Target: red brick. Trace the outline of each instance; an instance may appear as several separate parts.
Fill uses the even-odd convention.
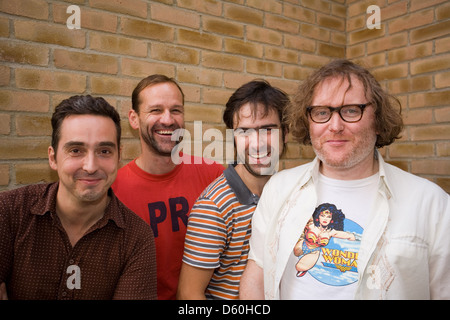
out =
[[[203,16],[202,21],[202,25],[204,31],[216,33],[241,38],[243,38],[244,32],[244,25],[240,23],[233,21],[232,22],[220,18]],[[247,30],[251,27],[252,26],[248,25]],[[248,38],[251,40],[253,39]]]
[[[202,52],[202,65],[206,67],[211,68],[223,69],[229,71],[243,71],[243,59],[232,55],[225,54],[213,52]]]
[[[200,15],[184,10],[178,9],[173,6],[170,6],[159,4],[154,3],[150,5],[151,19],[154,21],[160,21],[176,25],[180,25],[195,29],[198,29],[200,25]]]
[[[47,19],[49,14],[48,4],[47,1],[41,0],[18,0],[10,1],[4,0],[6,1],[0,1],[0,12],[8,13],[9,14],[23,16],[43,20]]]
[[[135,77],[142,78],[146,77],[149,75],[158,73],[159,74],[163,74],[170,77],[175,77],[175,67],[171,65],[167,64],[163,64],[159,62],[157,63],[153,62],[149,62],[145,60],[139,60],[131,59],[123,57],[121,60],[121,70],[122,74]]]
[[[145,42],[127,37],[122,37],[100,33],[90,33],[90,48],[97,51],[114,53],[123,55],[127,55],[141,57],[147,57],[148,46]]]
[[[10,176],[10,170],[9,165],[5,164],[0,164],[0,184],[1,186],[5,186],[9,184]]]
[[[84,48],[86,44],[86,32],[83,30],[71,30],[64,26],[39,22],[18,20],[14,22],[15,34],[16,38],[20,39],[49,44],[52,44],[77,48]]]
[[[403,17],[399,17],[392,21],[388,22],[389,28],[389,33],[392,34],[401,31],[405,30],[409,30],[429,24],[433,22],[434,18],[434,12],[433,8],[428,10],[421,11],[413,13]]]
[[[412,172],[416,174],[421,174],[442,175],[447,175],[450,171],[450,161],[446,160],[436,159],[432,159],[430,160],[413,160],[411,164],[412,168]]]
[[[162,44],[160,43],[151,43],[151,58],[159,60],[169,62],[181,63],[191,65],[196,65],[199,63],[200,55],[198,50],[193,49],[179,46]]]
[[[145,18],[147,17],[147,3],[142,0],[127,0],[125,5],[122,0],[89,0],[90,6],[94,8],[102,9],[113,12]]]
[[[74,73],[58,72],[46,70],[28,69],[16,69],[16,83],[19,88],[28,89],[33,89],[47,91],[58,91],[79,93],[83,93],[86,88],[86,76]]]
[[[37,163],[15,164],[14,168],[16,180],[16,184],[23,185],[38,183],[45,183],[54,182],[58,180],[58,175],[56,171],[52,170],[47,162],[45,163]]]
[[[5,135],[10,134],[11,128],[11,116],[8,114],[0,114],[0,135]]]
[[[48,59],[49,53],[49,49],[41,46],[28,44],[23,42],[11,41],[7,42],[3,40],[0,44],[0,60],[9,62],[25,64],[38,65],[43,66],[48,64]]]
[[[150,22],[135,19],[121,18],[121,32],[129,36],[136,37],[142,37],[140,38],[159,40],[168,42],[172,42],[174,39],[174,28],[166,26],[161,24]]]
[[[89,9],[85,7],[80,7],[81,29],[89,29],[98,30],[115,33],[118,23],[118,16],[115,14]],[[53,17],[55,22],[65,24],[67,23],[67,19],[71,16],[66,11],[69,4],[53,4]]]
[[[243,6],[239,6],[230,4],[224,4],[224,17],[228,20],[230,19],[250,24],[263,25],[263,13]]]
[[[18,115],[15,120],[15,124],[16,132],[18,136],[51,136],[52,132],[50,117],[46,116],[38,116]]]
[[[177,0],[177,2],[178,6],[195,11],[217,16],[221,16],[222,14],[222,2],[219,0],[197,1],[187,0]]]
[[[49,95],[45,93],[25,91],[0,90],[0,110],[6,111],[29,112],[49,112]]]
[[[64,50],[54,49],[54,62],[56,67],[64,69],[77,70],[83,71],[103,73],[112,74],[117,74],[118,70],[118,63],[117,58],[105,55],[94,54],[90,54],[78,52],[73,52]]]
[[[0,160],[8,160],[31,159],[48,159],[48,147],[50,144],[50,139],[14,139],[8,138],[10,139],[0,138]]]

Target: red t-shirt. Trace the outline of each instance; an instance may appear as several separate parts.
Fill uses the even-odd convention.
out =
[[[224,167],[218,163],[206,164],[203,160],[201,164],[197,164],[201,158],[190,156],[186,156],[190,158],[190,165],[185,162],[178,165],[170,173],[159,175],[149,174],[138,167],[134,159],[118,171],[117,177],[112,187],[115,194],[125,205],[137,214],[152,227],[155,239],[157,262],[158,299],[162,300],[175,299],[183,254],[185,237],[189,213],[196,200],[203,190],[214,180],[223,173]]]

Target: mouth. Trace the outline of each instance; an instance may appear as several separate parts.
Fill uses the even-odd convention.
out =
[[[342,146],[347,143],[347,140],[336,139],[334,140],[327,140],[326,143],[332,146],[333,146],[337,147]]]
[[[248,158],[249,164],[251,164],[261,166],[261,165],[264,166],[270,165],[272,161],[270,152],[263,152],[259,153],[250,153],[248,154]]]
[[[102,180],[100,179],[78,179],[78,181],[79,181],[86,185],[91,186],[96,185]]]
[[[268,152],[265,153],[249,154],[249,158],[250,157],[257,160],[264,158],[265,158],[270,155],[269,154]]]
[[[165,136],[173,136],[171,135],[175,132],[172,130],[156,130],[155,132],[160,135]]]

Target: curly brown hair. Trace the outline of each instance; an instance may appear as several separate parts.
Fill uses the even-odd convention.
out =
[[[361,66],[344,59],[339,59],[331,62],[312,73],[299,87],[289,107],[288,118],[291,132],[295,140],[302,144],[311,145],[307,107],[311,106],[316,86],[326,79],[335,77],[348,80],[349,86],[349,90],[352,85],[351,76],[355,76],[364,85],[366,98],[375,106],[375,128],[378,133],[376,143],[377,148],[392,144],[396,139],[400,138],[400,134],[403,129],[403,120],[401,114],[401,105],[399,100],[385,91],[371,73]]]

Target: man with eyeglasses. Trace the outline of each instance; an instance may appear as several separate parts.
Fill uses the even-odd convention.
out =
[[[285,112],[290,99],[285,93],[262,80],[254,80],[243,85],[233,93],[226,105],[223,118],[228,130],[233,130],[238,162],[229,165],[222,175],[209,185],[200,196],[192,208],[188,223],[183,260],[178,289],[178,299],[238,299],[240,278],[247,262],[251,229],[251,218],[265,184],[278,167],[279,159],[283,151],[287,133],[287,126]]]
[[[446,192],[430,181],[410,174],[384,162],[377,148],[392,144],[398,138],[403,128],[399,101],[387,93],[367,70],[347,60],[336,60],[316,71],[300,86],[291,106],[289,114],[292,135],[298,142],[312,146],[317,156],[315,160],[307,164],[275,174],[266,185],[252,220],[249,260],[241,280],[240,297],[246,299],[450,299],[450,278],[447,273],[450,262],[450,197]]]

